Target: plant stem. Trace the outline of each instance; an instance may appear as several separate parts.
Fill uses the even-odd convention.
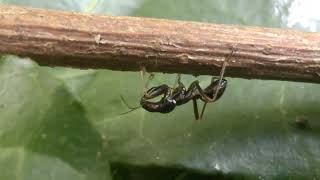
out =
[[[320,83],[320,33],[313,33],[287,29],[278,29],[230,25],[223,25],[133,17],[122,17],[75,13],[6,5],[0,5],[0,53],[8,53],[31,57],[41,65],[120,70],[131,71],[139,71],[141,66],[145,66],[148,71],[200,75],[218,75],[225,58],[234,48],[235,52],[232,58],[228,63],[228,70],[225,75],[231,77],[283,80]]]

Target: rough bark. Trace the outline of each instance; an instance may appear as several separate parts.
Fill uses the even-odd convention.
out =
[[[91,14],[83,14],[5,5],[0,5],[0,53],[8,53],[31,57],[41,65],[74,67],[79,68],[89,68],[138,71],[140,66],[145,66],[148,71],[172,73],[181,73],[199,75],[217,75],[225,58],[234,50],[232,57],[227,66],[226,76],[233,77],[286,80],[320,83],[320,33],[313,33],[287,29],[278,29],[229,25],[224,25],[156,19],[133,17],[119,17]]]

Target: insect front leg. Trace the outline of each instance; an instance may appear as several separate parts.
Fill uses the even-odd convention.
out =
[[[173,89],[176,89],[181,83],[181,74],[177,74],[176,80],[173,86]]]
[[[163,95],[167,96],[168,92],[170,92],[170,87],[164,84],[156,87],[154,87],[150,88],[143,96],[142,98],[147,99],[152,99],[161,95]]]

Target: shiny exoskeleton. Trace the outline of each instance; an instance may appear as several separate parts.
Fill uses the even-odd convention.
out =
[[[178,75],[178,87],[172,88],[165,84],[159,86],[153,87],[146,91],[146,84],[144,84],[144,79],[145,67],[141,65],[141,78],[143,82],[144,86],[143,95],[140,100],[140,106],[131,108],[129,105],[128,106],[121,95],[123,101],[131,110],[127,112],[123,113],[124,114],[128,113],[141,107],[150,112],[168,113],[174,110],[175,107],[188,103],[191,99],[193,102],[193,106],[195,118],[197,120],[201,120],[205,110],[207,103],[217,101],[223,94],[227,86],[227,80],[223,78],[227,63],[235,51],[235,50],[232,46],[231,52],[225,60],[222,65],[219,78],[213,77],[210,84],[204,89],[201,88],[197,80],[191,83],[191,84],[187,90],[180,80],[180,75]],[[197,100],[202,100],[204,103],[200,114],[198,110]],[[158,101],[151,101],[155,98],[161,96],[163,97]],[[152,80],[153,75],[148,78]]]
[[[205,102],[213,102],[218,100],[223,94],[227,86],[227,80],[222,79],[219,86],[219,79],[213,78],[209,86],[204,89],[200,88],[199,81],[193,81],[187,90],[184,85],[178,80],[179,85],[175,88],[172,88],[164,84],[159,86],[150,88],[143,96],[140,101],[141,106],[147,111],[152,112],[169,113],[177,106],[183,105],[193,99],[194,106],[196,106],[196,101],[199,99]],[[163,97],[158,101],[154,102],[148,101],[157,97],[163,95]],[[199,119],[198,110],[195,110],[196,119]],[[217,93],[216,97],[213,96]]]

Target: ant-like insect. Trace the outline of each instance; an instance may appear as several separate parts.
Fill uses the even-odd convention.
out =
[[[211,82],[207,88],[203,89],[201,88],[198,80],[193,81],[187,90],[180,80],[182,78],[178,74],[178,87],[172,88],[165,84],[155,87],[150,88],[148,91],[145,90],[146,84],[144,84],[144,91],[143,95],[140,100],[140,107],[131,108],[126,104],[131,110],[129,112],[141,107],[150,112],[168,113],[172,111],[176,107],[185,104],[191,100],[193,101],[194,113],[196,120],[201,120],[205,110],[207,103],[217,101],[223,94],[227,86],[227,80],[223,78],[223,77],[227,63],[233,53],[233,50],[230,55],[226,58],[222,66],[219,78],[212,77]],[[198,99],[202,100],[204,103],[200,116],[198,110],[197,101]],[[158,102],[152,102],[148,100],[150,100],[157,97],[163,95],[163,96]],[[145,70],[146,68],[142,67],[141,72],[142,81],[144,81],[143,78]]]

